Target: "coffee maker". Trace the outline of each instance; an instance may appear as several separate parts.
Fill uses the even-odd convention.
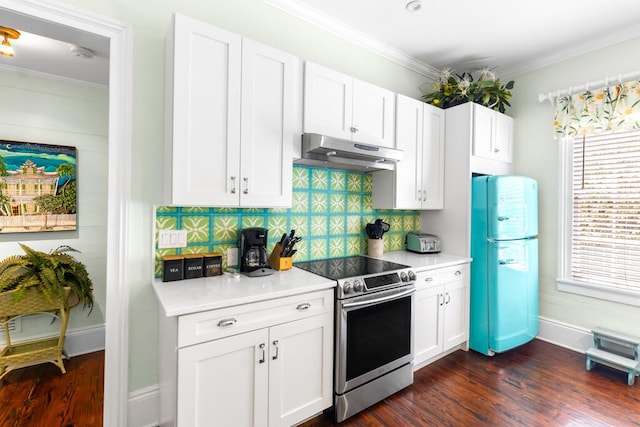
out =
[[[269,275],[274,272],[268,264],[268,258],[266,246],[267,242],[268,230],[263,228],[255,227],[241,230],[240,245],[240,271],[246,275],[253,277]]]

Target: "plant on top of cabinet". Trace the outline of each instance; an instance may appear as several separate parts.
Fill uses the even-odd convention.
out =
[[[460,74],[453,73],[451,69],[445,68],[440,73],[437,78],[431,85],[431,91],[426,91],[422,98],[427,102],[435,106],[446,108],[468,102],[473,102],[504,113],[507,106],[511,107],[509,101],[515,82],[512,80],[503,85],[493,72],[489,68],[473,71],[467,71]]]

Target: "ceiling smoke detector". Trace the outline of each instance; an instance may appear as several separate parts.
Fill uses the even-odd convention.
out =
[[[405,7],[407,11],[411,12],[415,12],[419,10],[420,9],[422,5],[421,0],[412,0],[407,3]]]
[[[93,51],[87,48],[80,46],[74,45],[70,45],[70,52],[76,57],[89,59],[94,57],[93,56],[95,55]]]

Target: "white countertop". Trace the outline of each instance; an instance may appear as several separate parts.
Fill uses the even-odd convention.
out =
[[[447,253],[427,254],[419,254],[403,250],[401,251],[387,252],[383,254],[382,259],[403,264],[408,265],[414,268],[419,272],[438,268],[442,268],[471,262],[472,258],[446,254]]]
[[[217,276],[169,282],[163,282],[158,278],[151,283],[166,317],[170,317],[198,312],[294,295],[332,288],[336,286],[336,282],[294,267],[290,270],[280,271],[275,271],[272,275],[259,277],[249,277],[242,275],[237,278],[227,274]]]
[[[218,276],[170,282],[163,282],[159,279],[154,279],[152,285],[166,317],[188,314],[244,304],[316,291],[336,287],[336,282],[295,267],[289,270],[275,271],[272,275],[260,277],[249,277],[242,275],[236,278],[227,274]],[[442,253],[436,254],[418,254],[406,251],[384,252],[382,259],[412,266],[417,272],[463,264],[470,262],[471,258]]]

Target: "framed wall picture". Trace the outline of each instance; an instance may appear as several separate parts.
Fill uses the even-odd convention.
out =
[[[27,142],[0,140],[0,233],[10,233],[76,230],[77,202],[77,163],[75,147]]]

